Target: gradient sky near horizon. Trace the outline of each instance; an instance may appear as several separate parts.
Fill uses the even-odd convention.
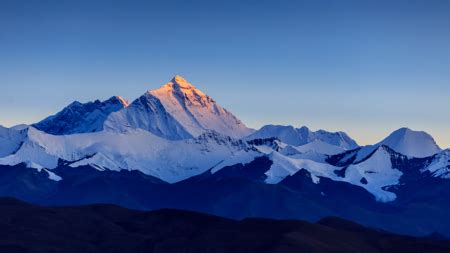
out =
[[[117,95],[133,100],[149,89],[157,88],[170,80],[175,74],[180,74],[237,116],[249,126],[258,128],[265,124],[305,125],[313,129],[344,130],[362,144],[376,143],[395,129],[405,126],[430,133],[442,148],[450,148],[450,1],[439,0],[405,1],[337,0],[283,1],[249,0],[233,1],[127,1],[1,0],[0,6],[0,124],[10,126],[21,123],[32,123],[58,111],[74,100],[85,102]]]

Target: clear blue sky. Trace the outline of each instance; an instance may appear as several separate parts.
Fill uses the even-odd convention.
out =
[[[419,1],[356,1],[334,0],[286,1],[280,0],[228,1],[90,1],[0,0],[0,124],[9,126],[20,123],[31,123],[57,111],[74,100],[86,101],[120,95],[132,101],[148,89],[158,88],[176,74],[180,74],[238,116],[249,126],[256,128],[269,123],[276,124],[307,125],[313,129],[344,130],[362,144],[374,143],[399,127],[407,126],[413,129],[426,131],[433,135],[442,147],[450,147],[450,1],[423,0]]]

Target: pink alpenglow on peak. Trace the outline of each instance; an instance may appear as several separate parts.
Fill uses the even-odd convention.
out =
[[[172,78],[171,83],[174,84],[175,84],[182,88],[194,88],[195,90],[195,87],[185,79],[181,76],[180,75],[176,75],[176,76]]]
[[[208,99],[208,98],[212,100],[212,99],[201,91],[199,90],[193,85],[187,81],[182,77],[178,75],[174,76],[172,80],[164,85],[158,89],[154,90],[149,90],[148,92],[156,96],[162,96],[169,93],[177,93],[182,96],[185,94],[199,98],[202,100]]]

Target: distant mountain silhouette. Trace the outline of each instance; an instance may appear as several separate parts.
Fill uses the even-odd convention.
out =
[[[426,238],[417,238],[396,235],[370,229],[349,221],[331,217],[323,219],[316,223],[292,220],[246,219],[239,221],[193,212],[167,209],[149,212],[137,211],[111,205],[98,205],[67,207],[40,207],[9,198],[1,198],[0,203],[0,252],[167,252],[345,252],[450,252],[450,242]]]

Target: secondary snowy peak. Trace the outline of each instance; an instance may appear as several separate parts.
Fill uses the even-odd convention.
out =
[[[75,101],[56,114],[45,119],[33,125],[35,128],[54,135],[64,135],[80,133],[97,132],[103,130],[103,124],[109,114],[120,110],[128,106],[128,102],[120,96],[114,96],[109,99],[102,102],[98,100],[92,102],[82,103]]]
[[[400,128],[392,133],[387,137],[377,144],[375,146],[377,147],[383,145],[385,145],[391,148],[397,152],[403,154],[407,156],[420,158],[427,157],[431,156],[441,151],[440,147],[438,146],[432,136],[425,132],[421,131],[415,131],[408,128]]]
[[[329,132],[324,130],[312,131],[304,126],[300,128],[295,128],[292,126],[270,125],[266,125],[259,130],[245,138],[249,140],[254,139],[264,139],[268,138],[275,137],[287,144],[295,146],[299,146],[307,144],[314,141],[320,141],[325,143],[343,148],[347,150],[357,148],[358,144],[344,132]]]
[[[134,102],[127,108],[111,116],[105,124],[105,128],[109,129],[140,128],[147,130],[159,136],[170,139],[183,139],[198,136],[209,130],[213,130],[232,137],[239,138],[248,135],[254,131],[248,128],[238,119],[231,113],[219,105],[210,97],[180,76],[175,76],[170,82],[155,90],[150,90],[140,98]]]

